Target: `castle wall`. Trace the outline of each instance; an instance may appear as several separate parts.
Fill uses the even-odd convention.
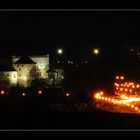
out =
[[[33,70],[35,66],[35,64],[13,64],[13,67],[16,69],[17,73],[17,82],[18,80],[17,84],[20,86],[26,87],[30,86],[30,82],[32,81],[33,77],[32,78],[30,71],[31,73],[32,68]]]

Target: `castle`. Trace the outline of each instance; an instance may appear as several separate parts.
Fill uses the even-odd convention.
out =
[[[63,74],[63,70],[61,69],[56,69],[50,70],[49,65],[49,55],[47,54],[48,55],[43,55],[25,56],[12,56],[12,62],[11,66],[5,66],[1,68],[0,69],[0,82],[1,86],[6,87],[20,86],[21,87],[28,87],[30,86],[32,81],[36,79],[45,80],[48,85],[60,85],[62,82],[64,77]]]

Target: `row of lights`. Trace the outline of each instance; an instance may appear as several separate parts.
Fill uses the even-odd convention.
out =
[[[1,95],[4,95],[5,93],[4,89],[3,91],[2,89],[0,92]],[[71,95],[68,93],[66,93],[65,96],[69,97]],[[38,92],[38,94],[42,95],[40,94],[44,93],[40,90]],[[20,95],[25,96],[26,96],[26,93],[24,92]]]
[[[133,93],[133,90],[136,95],[138,93],[134,90],[139,90],[140,86],[139,84],[136,84],[132,82],[116,83],[117,82],[114,83],[116,90],[117,92],[118,90],[117,94],[119,91],[119,93],[124,92],[128,93],[127,92]],[[125,78],[122,76],[116,76],[116,79],[120,79],[122,80]]]
[[[138,111],[136,112],[140,113],[140,111],[139,107],[134,105],[130,103],[125,102],[124,100],[122,101],[117,100],[113,98],[103,97],[103,92],[98,92],[100,93],[95,94],[95,96],[94,96],[96,99],[104,101],[110,103],[116,104],[120,104],[128,107],[134,110],[134,111]]]
[[[5,90],[1,90],[0,93],[2,95],[6,94]],[[42,94],[42,91],[40,90],[39,89],[38,94]],[[23,91],[22,96],[26,96],[26,93],[24,92]]]

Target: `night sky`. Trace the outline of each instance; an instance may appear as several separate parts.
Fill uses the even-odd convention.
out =
[[[0,53],[1,55],[6,54],[4,55],[23,53],[32,54],[52,53],[56,53],[56,48],[63,48],[65,56],[77,57],[84,56],[86,57],[91,55],[92,48],[97,47],[101,48],[102,52],[108,55],[111,55],[117,51],[119,51],[119,48],[127,44],[135,45],[140,45],[140,11],[58,11],[26,11],[0,11],[0,39],[1,37]]]

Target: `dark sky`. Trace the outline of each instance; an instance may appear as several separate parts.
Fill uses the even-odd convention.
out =
[[[0,54],[15,53],[40,53],[55,52],[56,47],[60,47],[64,48],[65,54],[66,56],[88,55],[93,47],[100,47],[104,51],[109,53],[122,46],[125,44],[140,44],[140,11],[130,11],[132,12],[126,11],[0,11],[0,35],[1,41],[0,50]]]

